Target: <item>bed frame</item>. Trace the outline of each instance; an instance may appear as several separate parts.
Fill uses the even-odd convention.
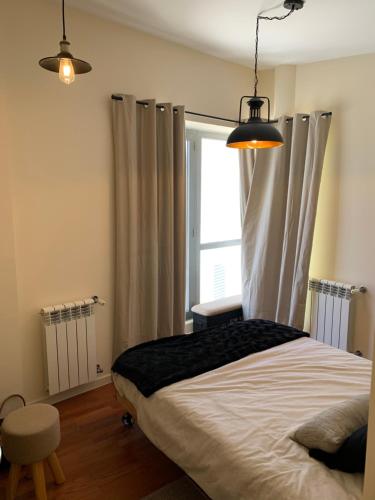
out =
[[[128,427],[132,427],[137,421],[137,413],[136,409],[132,403],[124,397],[120,395],[115,386],[115,392],[117,401],[120,403],[125,412],[122,417],[121,419],[124,426]]]

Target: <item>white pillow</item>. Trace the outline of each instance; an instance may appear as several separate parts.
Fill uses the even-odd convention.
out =
[[[323,411],[299,427],[293,434],[291,438],[309,449],[316,448],[331,453],[335,453],[339,448],[346,438],[350,436],[354,431],[367,424],[368,420],[369,402],[369,395],[365,394],[350,399],[329,408]]]

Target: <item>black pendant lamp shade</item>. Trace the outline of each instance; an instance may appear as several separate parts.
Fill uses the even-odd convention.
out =
[[[59,77],[62,82],[69,84],[73,82],[76,74],[82,74],[90,72],[92,68],[88,62],[76,58],[71,54],[69,49],[70,45],[66,38],[65,27],[65,1],[62,0],[62,15],[63,35],[63,39],[60,43],[60,52],[55,56],[47,57],[40,60],[39,65],[45,69],[54,72],[59,73]]]
[[[237,127],[230,135],[227,141],[227,146],[231,148],[244,149],[259,149],[279,147],[284,144],[283,138],[279,131],[274,126],[264,123],[248,122]]]
[[[260,149],[278,147],[283,145],[283,138],[279,131],[270,123],[269,112],[270,103],[268,97],[261,97],[251,96],[247,103],[250,108],[250,116],[247,122],[241,123],[229,136],[227,140],[227,146],[231,148],[242,149]],[[261,119],[260,112],[261,108],[264,103],[263,99],[268,101],[268,120]],[[250,96],[243,96],[241,99],[239,117],[239,122],[241,121],[242,101]]]
[[[254,92],[254,96],[243,96],[240,101],[239,117],[238,120],[239,125],[229,136],[227,140],[227,146],[231,148],[242,149],[260,149],[280,147],[284,143],[283,138],[279,131],[271,124],[270,117],[270,102],[268,97],[257,97],[258,75],[258,56],[259,26],[260,20],[282,20],[287,18],[294,12],[304,7],[304,0],[285,0],[284,7],[288,9],[288,13],[282,16],[276,16],[270,17],[258,15],[256,21],[255,56],[254,75],[255,73]],[[250,108],[250,114],[249,119],[245,122],[242,121],[242,103],[245,98],[250,100],[246,101]],[[265,100],[267,101],[268,107],[267,119],[261,119],[261,109]]]
[[[59,73],[60,69],[60,63],[61,59],[66,59],[70,60],[73,66],[75,74],[82,74],[90,72],[92,68],[89,63],[79,59],[73,57],[73,55],[68,51],[70,43],[66,40],[60,41],[60,52],[55,56],[48,57],[44,58],[39,61],[40,66],[47,70]]]

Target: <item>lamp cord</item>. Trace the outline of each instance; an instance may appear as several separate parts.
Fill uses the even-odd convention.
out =
[[[62,16],[63,34],[63,38],[64,42],[66,40],[65,25],[65,0],[62,0]]]
[[[268,21],[276,20],[280,21],[285,19],[290,16],[294,11],[295,13],[295,9],[293,6],[292,8],[286,15],[282,16],[275,16],[271,17],[259,15],[257,17],[256,27],[255,48],[255,60],[254,69],[255,73],[254,88],[254,96],[257,96],[258,76],[258,56],[259,34],[259,28],[260,20],[270,20]]]

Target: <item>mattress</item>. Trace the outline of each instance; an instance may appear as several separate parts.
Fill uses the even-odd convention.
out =
[[[345,500],[361,498],[363,475],[333,471],[308,456],[306,449],[289,438],[293,430],[314,415],[334,404],[370,391],[371,362],[308,338],[303,338],[255,354],[193,378],[184,380],[160,390],[146,399],[130,381],[117,374],[113,374],[114,383],[119,393],[130,401],[137,410],[137,420],[142,430],[153,443],[177,464],[214,500],[316,500]]]

